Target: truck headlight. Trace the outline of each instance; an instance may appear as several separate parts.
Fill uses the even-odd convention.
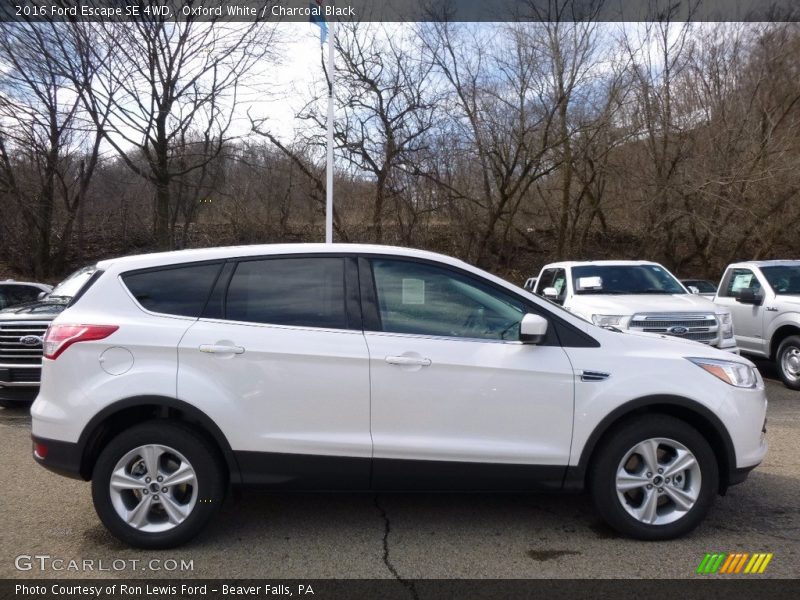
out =
[[[729,339],[734,337],[734,333],[731,312],[723,312],[716,315],[720,323],[720,327],[723,339]]]
[[[608,315],[592,314],[592,322],[596,325],[600,327],[616,326],[620,326],[624,316],[620,315]]]
[[[735,387],[744,388],[755,388],[759,386],[759,378],[754,368],[748,365],[738,362],[706,358],[697,358],[687,357],[685,358],[726,383]]]

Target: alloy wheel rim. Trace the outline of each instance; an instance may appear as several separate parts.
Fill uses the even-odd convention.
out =
[[[618,498],[626,512],[638,521],[647,525],[663,525],[677,521],[688,513],[694,506],[699,498],[702,482],[700,466],[694,454],[683,444],[668,438],[651,438],[635,444],[623,457],[618,466],[615,483]]]
[[[789,381],[794,382],[798,381],[800,378],[800,348],[793,346],[789,346],[783,353],[781,359],[781,367],[784,374]]]
[[[185,521],[192,512],[196,504],[198,495],[197,475],[192,465],[181,453],[165,445],[149,444],[132,449],[121,458],[113,469],[109,483],[109,491],[112,504],[118,516],[129,526],[137,530],[149,533],[163,532],[173,529]]]

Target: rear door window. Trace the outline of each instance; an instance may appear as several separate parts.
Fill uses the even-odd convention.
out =
[[[231,279],[225,304],[225,315],[228,320],[280,325],[337,329],[348,329],[345,295],[345,278],[344,259],[340,257],[293,257],[243,261],[239,263]]]
[[[188,264],[150,270],[132,272],[122,275],[123,282],[140,305],[144,308],[153,312],[180,316],[199,317],[223,263],[204,263],[202,264]]]

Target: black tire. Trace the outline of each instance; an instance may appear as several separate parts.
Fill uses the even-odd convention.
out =
[[[117,435],[103,448],[94,467],[92,479],[92,496],[96,512],[103,523],[116,538],[134,547],[150,549],[164,549],[182,545],[199,534],[220,507],[224,499],[226,488],[226,470],[221,456],[207,439],[193,429],[179,422],[162,420],[154,420],[137,425]],[[167,446],[184,456],[195,472],[197,481],[196,500],[192,509],[181,523],[166,531],[154,532],[141,531],[127,523],[117,511],[112,502],[110,488],[110,478],[119,461],[133,449],[152,444]]]
[[[590,466],[589,485],[598,513],[612,527],[624,535],[641,540],[664,540],[676,538],[690,532],[702,521],[712,504],[719,487],[719,470],[716,458],[707,440],[695,429],[684,421],[666,415],[650,414],[630,419],[612,430],[596,452]],[[700,474],[699,492],[693,506],[686,512],[675,511],[676,520],[662,524],[650,524],[638,520],[627,511],[617,491],[617,471],[623,459],[637,444],[655,438],[665,438],[680,443],[694,455]],[[666,504],[660,508],[668,509],[673,506],[668,496],[658,501]],[[641,489],[639,493],[644,494],[645,490]]]
[[[800,353],[800,336],[790,336],[782,341],[776,353],[775,362],[778,372],[785,386],[794,390],[800,390],[800,375],[796,375],[788,372],[784,365],[784,359],[787,353]]]

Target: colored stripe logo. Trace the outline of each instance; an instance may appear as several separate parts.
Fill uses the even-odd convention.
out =
[[[773,557],[774,553],[706,553],[696,571],[697,574],[762,574]]]

